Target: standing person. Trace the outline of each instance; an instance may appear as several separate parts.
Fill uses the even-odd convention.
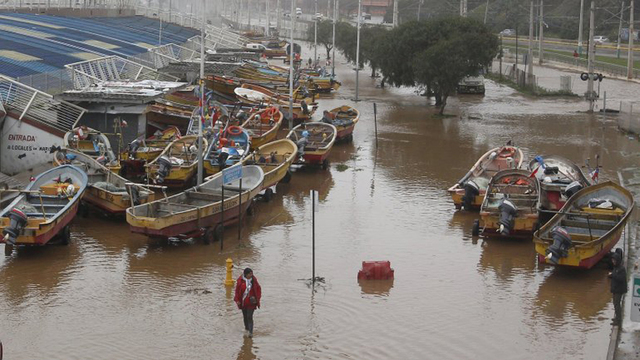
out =
[[[245,329],[245,336],[252,337],[253,331],[253,314],[256,308],[260,308],[261,291],[261,287],[257,279],[253,274],[252,269],[248,268],[245,268],[242,275],[237,280],[237,284],[236,286],[234,300],[238,308],[242,310]]]
[[[612,320],[611,325],[620,326],[622,322],[622,312],[621,303],[623,295],[628,291],[627,284],[627,277],[626,270],[623,264],[621,252],[616,251],[612,256],[613,269],[610,274],[611,278],[611,285],[610,289],[613,296],[613,300],[615,312],[615,316]]]

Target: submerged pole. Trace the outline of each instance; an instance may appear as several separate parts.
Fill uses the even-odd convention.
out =
[[[356,82],[355,97],[355,101],[359,101],[359,67],[360,37],[361,21],[362,13],[361,15],[362,9],[361,10],[362,4],[361,0],[359,0],[358,3],[358,12],[357,35],[356,58]]]
[[[337,13],[338,15],[337,6],[340,3],[336,0],[334,0],[333,19],[333,24],[332,45],[332,77],[335,77],[335,49],[336,31]]]
[[[290,31],[290,48],[289,55],[290,59],[289,80],[289,129],[293,129],[293,86],[294,64],[294,55],[295,51],[294,46],[294,31],[295,21],[296,13],[295,15],[296,0],[291,0]]]

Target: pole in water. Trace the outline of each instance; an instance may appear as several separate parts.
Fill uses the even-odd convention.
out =
[[[242,213],[243,215],[242,206],[242,178],[240,178],[239,183],[239,212],[238,231],[238,240],[242,239],[241,238],[242,222]]]
[[[220,226],[222,226],[222,230],[220,234],[220,250],[223,250],[224,227],[224,201],[225,197],[224,192],[224,183],[223,181],[221,188],[221,201],[220,218],[221,218],[220,222]]]
[[[295,57],[294,56],[295,51],[294,48],[294,30],[296,14],[295,12],[296,0],[291,0],[290,25],[290,44],[289,48],[290,50],[288,55],[290,60],[289,79],[289,129],[293,129],[293,79],[294,73],[293,69],[294,61]]]
[[[361,0],[359,0],[358,3],[358,16],[357,29],[356,52],[356,82],[355,97],[355,101],[359,101],[359,62],[360,40],[360,34],[362,11],[362,7]]]
[[[378,138],[377,119],[377,105],[374,101],[373,105],[374,113],[374,125],[375,131],[376,149],[378,146]]]
[[[315,274],[315,226],[316,198],[317,194],[315,190],[311,190],[312,210],[312,283],[315,284],[316,277]]]

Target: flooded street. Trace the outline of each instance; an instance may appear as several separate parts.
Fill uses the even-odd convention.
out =
[[[559,154],[581,164],[601,153],[603,169],[600,177],[618,181],[618,170],[639,164],[640,143],[617,131],[614,117],[603,123],[601,116],[584,114],[589,105],[578,99],[532,99],[517,94],[510,88],[487,81],[487,96],[451,98],[444,118],[431,116],[437,111],[411,89],[377,88],[366,69],[360,73],[360,103],[353,102],[355,81],[350,68],[340,61],[336,76],[344,84],[337,94],[322,98],[316,115],[345,103],[355,106],[362,112],[352,143],[333,146],[330,171],[305,169],[295,172],[290,184],[280,184],[273,201],[257,203],[256,215],[247,219],[239,241],[237,227],[227,228],[222,252],[219,243],[158,242],[130,233],[126,222],[103,218],[96,214],[74,221],[71,245],[21,250],[0,261],[0,334],[8,359],[530,359],[602,359],[606,356],[613,310],[606,267],[598,266],[588,271],[538,266],[532,241],[473,238],[470,231],[478,213],[456,212],[446,189],[462,177],[483,153],[510,140],[522,148],[529,159],[538,154]],[[226,258],[234,259],[234,280],[245,266],[251,267],[262,286],[262,308],[256,312],[254,339],[243,338],[242,316],[232,300],[232,292],[223,285]],[[363,260],[390,260],[396,274],[393,282],[359,284],[356,279]],[[304,279],[311,278],[311,190],[319,190],[320,204],[316,217],[316,273],[327,281],[312,290]],[[376,149],[372,103],[376,101],[379,139]]]

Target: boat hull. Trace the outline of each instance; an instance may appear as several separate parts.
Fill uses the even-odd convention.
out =
[[[573,247],[568,252],[568,256],[559,259],[558,265],[575,267],[589,269],[596,265],[605,255],[607,255],[618,242],[622,234],[622,227],[614,233],[609,241],[599,246],[580,249]],[[536,241],[535,246],[539,263],[549,263],[543,254],[545,254],[548,247],[544,244],[537,242]]]
[[[465,190],[460,187],[458,183],[448,190],[451,197],[455,207],[458,210],[462,209],[463,199],[465,194]],[[480,190],[479,195],[475,196],[471,204],[471,210],[479,210],[482,204],[486,190],[482,189],[484,190]]]
[[[45,245],[50,241],[68,225],[72,222],[76,215],[78,210],[79,202],[78,201],[54,221],[45,225],[41,225],[36,229],[32,229],[38,225],[38,222],[30,219],[25,228],[25,232],[29,231],[17,237],[15,245],[40,246]],[[3,218],[0,221],[0,232],[9,226],[10,220]],[[5,243],[4,239],[0,237],[0,243]]]

